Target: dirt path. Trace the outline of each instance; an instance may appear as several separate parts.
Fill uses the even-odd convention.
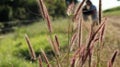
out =
[[[111,16],[113,17],[108,17],[108,22],[112,23],[112,25],[120,31],[120,16]]]
[[[117,36],[120,40],[120,16],[111,16],[109,17],[108,18],[107,24],[108,26],[107,27],[110,32],[111,30],[111,34],[116,35],[117,35]]]

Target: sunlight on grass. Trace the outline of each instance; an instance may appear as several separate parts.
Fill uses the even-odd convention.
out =
[[[48,40],[48,35],[46,23],[43,21],[39,21],[41,22],[37,22],[31,25],[19,27],[20,28],[16,28],[15,32],[7,34],[8,35],[1,35],[0,42],[0,67],[7,67],[11,66],[12,67],[12,66],[17,67],[39,67],[38,62],[31,62],[30,59],[31,61],[30,57],[28,47],[24,37],[25,34],[28,34],[29,37],[34,50],[35,50],[36,55],[38,56],[39,53],[41,48],[45,50],[45,52],[49,54],[52,50],[50,44]],[[57,20],[54,20],[52,24],[53,26],[53,31],[54,29],[53,35],[57,35],[60,42],[60,45],[62,48],[67,48],[64,46],[68,45],[68,25],[70,22],[67,17],[66,19],[61,18]],[[120,42],[118,38],[117,40],[117,36],[115,34],[111,34],[111,29],[113,29],[112,25],[109,25],[107,28],[106,34],[108,34],[105,37],[105,43],[104,48],[102,48],[103,53],[100,54],[102,54],[101,58],[102,56],[101,62],[105,62],[106,64],[107,60],[111,57],[107,57],[109,56],[109,53],[113,53],[113,50],[118,49],[120,46],[118,45]],[[83,34],[86,35],[88,34],[88,31],[84,30]],[[119,61],[114,63],[117,65],[120,60],[117,59],[116,61]],[[87,37],[85,35],[84,38],[86,38],[84,41],[85,42],[87,40]],[[105,64],[101,64],[103,65],[101,66],[105,66]],[[51,59],[51,63],[54,64],[52,61]],[[116,30],[112,31],[115,32],[115,31]],[[114,47],[113,45],[114,43]],[[66,49],[62,49],[64,50]]]
[[[50,44],[48,40],[46,39],[48,38],[47,33],[48,35],[46,24],[44,21],[39,21],[41,22],[37,22],[31,25],[25,26],[20,27],[16,28],[15,32],[7,34],[8,35],[1,35],[0,37],[3,37],[1,38],[0,39],[0,67],[7,67],[11,66],[12,67],[12,64],[15,67],[38,67],[38,66],[37,62],[31,63],[29,54],[28,49],[27,43],[25,41],[24,35],[27,34],[30,38],[30,40],[34,49],[35,49],[36,53],[39,53],[41,48],[45,49],[47,51],[51,50]],[[66,29],[68,25],[67,26],[68,22],[67,24],[67,19],[61,20],[60,18],[59,20],[55,20],[52,24],[54,28],[54,32],[57,33],[58,37],[60,41],[61,46],[63,46],[67,45],[67,29]],[[28,59],[30,60],[25,60]]]

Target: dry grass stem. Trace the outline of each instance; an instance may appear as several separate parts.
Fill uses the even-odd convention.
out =
[[[96,31],[92,34],[91,33],[90,38],[88,42],[87,48],[89,48],[89,47],[94,39],[95,39],[98,33],[104,25],[106,21],[106,18],[101,25],[100,23],[100,25]]]
[[[113,67],[113,64],[118,53],[118,51],[116,50],[113,55],[111,59],[108,63],[108,67]]]
[[[29,48],[29,52],[31,56],[32,61],[33,60],[36,60],[36,56],[31,44],[28,36],[26,35],[25,34],[25,38]]]
[[[52,40],[49,36],[48,39],[48,40],[53,51],[55,51],[54,48],[54,43],[53,38]]]
[[[38,59],[39,63],[39,67],[43,67],[42,62],[41,56],[39,55]]]
[[[70,51],[72,51],[74,47],[75,42],[77,38],[77,33],[74,33],[71,39],[70,44]]]
[[[105,26],[104,24],[101,30],[100,39],[101,44],[103,41],[103,39],[105,30]]]
[[[59,43],[58,38],[55,34],[55,40],[53,46],[54,44],[55,53],[58,55],[60,55]]]
[[[38,0],[38,2],[41,12],[42,15],[47,22],[47,26],[49,31],[49,37],[48,39],[52,48],[54,53],[55,53],[55,57],[54,55],[56,62],[55,60],[56,65],[54,66],[60,67],[64,66],[65,65],[68,67],[84,67],[84,64],[86,67],[85,63],[86,64],[89,66],[87,67],[94,67],[99,66],[97,65],[102,62],[97,62],[101,60],[98,59],[102,59],[100,57],[100,52],[96,52],[97,58],[96,63],[92,62],[93,57],[94,53],[93,55],[94,51],[93,53],[94,48],[100,49],[102,48],[96,47],[95,47],[96,45],[101,46],[101,45],[103,41],[104,34],[106,25],[106,19],[107,21],[106,17],[102,22],[101,18],[102,16],[101,17],[102,7],[102,0],[99,0],[99,21],[100,25],[99,23],[97,30],[95,27],[96,30],[94,30],[94,26],[91,25],[91,29],[88,29],[89,32],[90,30],[90,34],[88,34],[89,38],[88,37],[88,42],[84,45],[82,45],[84,41],[82,38],[83,29],[82,29],[84,25],[82,15],[82,7],[86,0],[83,0],[74,14],[73,18],[72,18],[74,22],[76,22],[78,25],[75,30],[73,34],[72,29],[70,22],[68,28],[68,53],[63,53],[66,54],[65,56],[64,55],[60,54],[60,43],[56,34],[53,38],[52,35],[53,35],[52,30],[50,17],[48,13],[47,9],[44,3],[43,4],[43,0]],[[29,48],[29,50],[31,57],[32,60],[36,60],[36,56],[29,39],[27,35],[25,35],[25,38]],[[113,67],[113,64],[118,53],[118,51],[115,51],[107,66],[109,67]],[[44,60],[45,58],[45,62],[47,65],[47,67],[52,67],[44,51],[42,50],[44,49],[41,49],[41,53],[42,53]],[[72,2],[68,7],[67,11],[68,15],[69,15],[72,10],[73,12],[73,9],[75,5],[74,1],[72,0]],[[39,63],[39,67],[43,67],[43,63],[40,54],[38,58]],[[75,47],[75,45],[79,46],[80,47]],[[64,56],[65,57],[62,57],[62,60],[61,57],[61,56]],[[74,54],[72,53],[70,52],[74,52]],[[88,61],[88,64],[86,62]],[[75,50],[72,49],[74,48]],[[72,34],[72,38],[71,36]],[[63,62],[67,62],[65,63]],[[62,64],[64,63],[64,65]],[[96,44],[97,43],[99,44]]]
[[[75,67],[75,65],[76,59],[74,58],[73,60],[72,58],[71,67]]]
[[[43,50],[42,48],[41,51],[45,60],[46,64],[47,62],[47,67],[51,67],[51,66],[47,57],[44,51]]]
[[[48,42],[49,41],[51,46],[53,50],[56,55],[60,55],[60,45],[58,39],[58,38],[55,34],[55,40],[51,39],[53,38],[48,38]]]
[[[60,45],[57,35],[55,35],[55,39],[58,49],[60,49]]]
[[[44,20],[45,18],[47,22],[47,26],[50,33],[52,32],[52,30],[51,21],[46,7],[44,3],[43,4],[43,0],[38,0],[38,3],[42,14],[44,18]]]
[[[73,2],[69,5],[68,6],[67,11],[67,15],[71,15],[73,11],[75,3],[74,5],[74,2]]]
[[[84,3],[86,0],[83,0],[79,6],[78,7],[78,8],[74,14],[73,21],[75,21],[79,15],[80,18],[80,13],[82,12],[80,12]]]
[[[83,55],[84,57],[85,46],[82,46],[76,50],[74,56],[73,54],[71,66],[73,66],[73,64],[75,64],[76,59],[79,59],[78,62],[81,62]],[[80,65],[80,64],[79,63],[79,65]]]
[[[82,19],[79,20],[78,31],[78,43],[79,49],[82,43]]]
[[[82,66],[83,66],[88,56],[89,58],[89,67],[91,66],[91,60],[92,52],[96,38],[97,38],[97,35],[101,29],[105,24],[106,18],[105,20],[98,28],[93,34],[92,31],[92,27],[91,29],[90,38],[87,45],[86,49],[85,54],[82,58],[83,59],[82,62]]]

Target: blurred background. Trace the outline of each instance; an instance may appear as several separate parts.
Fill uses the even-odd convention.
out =
[[[40,13],[40,11],[36,0],[0,0],[0,67],[38,67],[38,62],[33,62],[32,64],[30,57],[28,47],[23,35],[28,34],[29,37],[30,35],[30,40],[37,56],[40,54],[40,49],[43,48],[51,60],[52,55],[50,54],[52,54],[50,45],[47,39],[48,32],[45,21],[43,19]],[[103,48],[103,63],[101,67],[105,67],[106,65],[106,63],[109,57],[114,51],[115,49],[119,49],[120,51],[120,35],[119,37],[120,31],[120,0],[102,0],[103,16],[104,17],[108,17],[107,30],[107,34],[105,38],[105,48]],[[57,34],[60,41],[61,47],[66,48],[63,46],[67,45],[68,37],[67,32],[68,34],[68,23],[71,22],[71,17],[68,17],[66,14],[66,9],[67,9],[66,5],[65,0],[43,0],[47,8],[51,18],[54,31],[55,32],[52,34]],[[120,63],[119,65],[120,60],[120,56],[119,56],[116,61],[115,64],[116,66],[114,67],[120,67]],[[98,9],[98,6],[99,0],[91,0],[97,7]],[[83,31],[86,33],[88,33],[89,32]]]
[[[0,33],[4,33],[11,30],[12,32],[12,27],[14,26],[18,26],[26,24],[29,24],[41,19],[40,11],[39,10],[36,0],[1,0],[0,3]],[[54,0],[52,1],[48,0],[44,0],[50,14],[53,18],[54,19],[56,17],[61,17],[59,16],[65,17],[66,15],[66,5],[64,0]],[[102,5],[103,10],[104,10],[115,7],[120,6],[120,4],[119,0],[114,0],[108,1],[110,0],[104,0],[106,1],[102,1],[102,3],[103,7]],[[100,3],[96,0],[90,0],[94,3],[93,4],[97,5],[96,6],[98,10],[98,3]]]
[[[1,0],[0,3],[0,33],[4,33],[8,31],[10,31],[8,30],[14,26],[17,26],[27,24],[29,24],[41,19],[41,17],[37,2],[36,0]],[[48,8],[50,14],[53,18],[63,16],[65,16],[65,10],[66,6],[64,0],[55,0],[51,1],[49,0],[44,0],[46,5]]]

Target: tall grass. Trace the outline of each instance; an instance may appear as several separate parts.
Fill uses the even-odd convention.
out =
[[[52,27],[52,21],[50,20],[48,12],[43,1],[42,0],[38,0],[39,5],[41,10],[41,12],[44,18],[47,22],[48,30],[49,34],[48,37],[49,35],[49,40],[51,44],[51,46],[55,55],[54,54],[55,59],[54,63],[56,64],[55,67],[93,67],[91,66],[96,67],[100,67],[99,64],[101,62],[97,62],[100,61],[101,57],[97,55],[97,58],[100,58],[96,60],[94,65],[94,61],[92,61],[94,53],[93,51],[95,51],[95,46],[100,45],[98,46],[103,46],[100,44],[95,44],[98,43],[102,43],[105,30],[106,23],[106,19],[105,18],[102,22],[101,17],[101,0],[100,0],[99,21],[101,24],[98,25],[96,29],[97,30],[93,30],[94,27],[91,24],[90,34],[88,34],[88,41],[84,43],[83,44],[82,38],[83,34],[82,36],[83,30],[82,31],[83,25],[82,27],[83,23],[81,14],[81,10],[83,5],[86,0],[83,0],[81,4],[79,6],[76,12],[75,13],[73,19],[74,19],[73,23],[74,22],[78,23],[78,25],[75,31],[71,33],[69,32],[68,31],[68,36],[70,35],[72,36],[68,37],[68,46],[67,44],[68,48],[66,49],[68,49],[67,53],[64,55],[64,53],[59,49],[61,49],[60,46],[59,40],[56,34],[53,38]],[[43,62],[42,60],[45,59],[45,64],[46,62],[47,67],[53,67],[52,64],[48,59],[46,54],[45,54],[44,50],[41,49],[41,50],[43,57],[42,59],[41,59],[40,55],[38,58],[39,62],[39,66],[42,67],[43,67],[42,62]],[[112,67],[114,62],[115,58],[116,57],[118,52],[116,51],[113,56],[111,60],[109,61],[108,66],[108,67]],[[30,46],[28,38],[26,36],[26,40],[29,46],[31,52],[30,52],[33,59],[35,57],[34,52],[32,46]],[[100,50],[100,47],[97,47],[97,49],[99,48]],[[67,27],[70,28],[71,30],[71,27]],[[63,54],[61,54],[62,52]]]
[[[32,60],[36,60],[36,56],[31,44],[29,39],[27,35],[25,35],[25,38],[29,48],[29,52],[31,56],[31,58]]]
[[[118,51],[116,50],[113,55],[111,59],[108,63],[108,67],[113,67],[113,64],[115,60],[116,56],[118,53]]]

